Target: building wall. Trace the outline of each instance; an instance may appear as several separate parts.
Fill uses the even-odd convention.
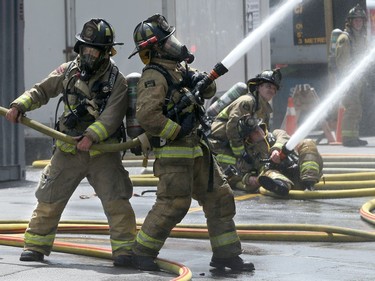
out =
[[[91,18],[99,17],[108,20],[114,27],[116,34],[116,40],[126,44],[116,47],[118,52],[114,59],[122,72],[126,75],[133,72],[141,73],[143,65],[137,56],[129,60],[128,56],[134,50],[133,30],[139,22],[156,13],[165,15],[169,23],[176,26],[176,37],[194,51],[196,59],[192,66],[208,72],[219,62],[248,34],[249,30],[245,12],[247,8],[254,12],[255,17],[253,29],[261,23],[261,18],[268,14],[268,0],[235,0],[231,1],[223,0],[142,0],[134,1],[112,0],[103,1],[95,0],[48,0],[24,0],[24,59],[24,85],[27,90],[41,80],[62,63],[75,55],[71,50],[75,42],[75,34],[81,31],[83,24]],[[260,42],[242,58],[232,66],[228,73],[216,80],[219,96],[237,82],[246,80],[270,65],[269,38],[266,34]],[[32,129],[23,126],[26,142],[26,164],[30,165],[34,160],[50,158],[52,151],[52,140]],[[41,109],[26,113],[28,117],[53,128],[55,121],[55,112],[58,99],[56,97]],[[22,93],[24,89],[18,89],[10,100]]]
[[[22,0],[8,0],[1,2],[0,11],[0,80],[0,105],[7,108],[9,104],[17,95],[17,93],[22,92],[24,88],[23,77],[23,46],[24,24],[24,9]],[[10,124],[2,116],[0,119],[0,181],[16,180],[25,178],[25,166],[24,147],[23,126]]]

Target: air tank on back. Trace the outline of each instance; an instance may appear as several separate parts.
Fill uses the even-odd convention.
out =
[[[136,118],[136,112],[137,90],[137,84],[141,76],[141,74],[135,72],[127,75],[126,78],[128,85],[128,92],[127,90],[128,98],[128,109],[126,113],[126,129],[127,135],[131,138],[135,138],[137,137],[144,132]]]
[[[246,94],[248,92],[247,87],[247,85],[243,82],[239,82],[234,85],[209,107],[206,112],[207,112],[208,117],[212,119],[222,110],[232,102],[242,95]]]

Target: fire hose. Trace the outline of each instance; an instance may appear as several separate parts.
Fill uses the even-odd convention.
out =
[[[34,120],[28,118],[23,115],[20,120],[20,123],[55,139],[65,142],[69,144],[76,145],[77,141],[70,136],[55,130]],[[136,147],[142,145],[138,137],[134,139],[126,142],[115,144],[93,144],[90,149],[104,152],[109,152],[124,151],[128,149]],[[0,106],[0,115],[5,116],[9,109]]]

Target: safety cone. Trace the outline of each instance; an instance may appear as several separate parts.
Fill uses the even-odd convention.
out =
[[[285,129],[288,135],[290,135],[290,136],[296,131],[297,125],[296,111],[294,105],[293,97],[289,97],[288,99],[288,103],[286,115],[286,122]]]
[[[340,105],[338,111],[337,119],[336,136],[336,142],[338,143],[342,143],[342,121],[345,109],[344,107]]]

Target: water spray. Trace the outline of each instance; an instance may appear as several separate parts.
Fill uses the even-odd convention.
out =
[[[232,66],[261,39],[271,30],[285,18],[285,16],[302,0],[287,0],[284,4],[277,8],[275,12],[271,15],[257,28],[253,31],[236,46],[221,62],[217,63],[208,75],[198,83],[191,93],[187,95],[186,99],[182,101],[181,105],[176,107],[173,111],[169,112],[168,116],[172,116],[180,112],[189,105],[196,103],[202,105],[203,103],[203,99],[200,93],[208,87],[215,80],[226,73],[231,66]]]
[[[287,153],[293,150],[299,142],[303,140],[314,127],[322,120],[326,117],[329,111],[339,100],[342,97],[347,93],[351,86],[356,80],[360,81],[361,78],[372,62],[375,55],[375,46],[373,46],[371,50],[364,56],[353,70],[346,76],[342,79],[340,83],[327,97],[306,120],[296,131],[291,137],[283,149],[283,153]]]
[[[247,52],[261,39],[280,22],[285,18],[285,16],[302,0],[286,0],[284,4],[282,5],[257,28],[253,31],[224,58],[222,62],[217,63],[208,75],[198,83],[191,93],[184,101],[185,105],[183,104],[176,110],[181,110],[192,104],[203,104],[203,100],[200,94],[205,89],[215,80],[226,73],[231,66],[236,62]],[[25,116],[22,123],[30,127],[41,132],[72,144],[75,142],[68,136],[57,134],[60,133],[52,129],[44,130],[43,126],[35,121],[28,119]],[[136,137],[135,139],[118,145],[113,144],[99,145],[94,145],[104,149],[105,145],[112,151],[121,151],[125,149],[136,147],[141,143]],[[0,115],[5,115],[8,110],[4,108],[0,108]],[[173,112],[168,112],[167,116],[172,116],[177,113],[174,109]],[[33,128],[31,124],[34,124]],[[201,105],[201,110],[203,110]]]

